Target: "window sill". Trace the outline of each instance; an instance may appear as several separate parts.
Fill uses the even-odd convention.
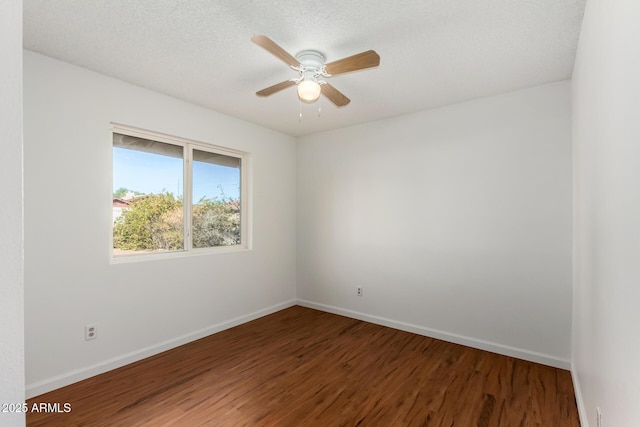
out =
[[[140,262],[161,260],[187,258],[197,256],[251,251],[253,249],[240,245],[236,246],[225,246],[210,248],[194,249],[187,251],[158,252],[150,253],[142,253],[117,256],[110,256],[110,264],[122,264]]]

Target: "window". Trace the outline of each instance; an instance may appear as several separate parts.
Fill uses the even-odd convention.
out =
[[[246,195],[244,172],[246,153],[229,149],[114,124],[113,133],[113,218],[112,237],[114,258],[132,255],[215,250],[211,248],[246,248]]]

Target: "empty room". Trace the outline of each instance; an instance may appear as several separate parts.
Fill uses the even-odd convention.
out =
[[[635,0],[327,1],[89,1],[1,0],[0,5],[0,130],[0,195],[0,426],[533,426],[632,427],[640,425],[640,312],[636,307],[640,297],[640,47],[640,2]]]

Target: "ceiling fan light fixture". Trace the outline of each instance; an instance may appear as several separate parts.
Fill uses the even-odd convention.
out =
[[[350,99],[330,84],[323,80],[318,81],[318,78],[327,78],[342,74],[379,66],[380,62],[380,57],[374,50],[367,51],[328,63],[324,54],[316,50],[303,50],[293,57],[275,42],[266,36],[262,35],[253,35],[250,40],[278,58],[299,74],[299,78],[291,79],[271,86],[257,92],[257,96],[267,96],[297,84],[297,93],[301,102],[310,103],[317,101],[321,93],[337,107],[343,107],[350,103]]]
[[[319,97],[321,92],[321,88],[319,83],[314,80],[309,80],[305,79],[298,84],[297,89],[298,95],[301,101],[308,103],[312,103],[316,101]]]

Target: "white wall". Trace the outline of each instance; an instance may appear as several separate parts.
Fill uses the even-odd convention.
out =
[[[569,368],[572,288],[571,239],[572,225],[570,83],[557,83],[386,120],[300,138],[298,153],[298,206],[297,229],[298,253],[298,297],[307,305],[564,368]],[[356,297],[356,286],[364,286],[364,297]]]
[[[290,137],[31,52],[24,51],[25,237],[26,365],[27,394],[32,396],[216,331],[220,329],[293,304],[295,300],[295,139]],[[248,251],[121,264],[109,264],[109,238],[111,231],[111,121],[247,151],[252,155],[253,250]],[[98,338],[93,341],[84,341],[84,324],[97,322]]]
[[[0,104],[0,187],[0,403],[24,403],[24,324],[23,320],[24,308],[23,300],[24,288],[23,263],[23,201],[22,158],[23,154],[22,127],[22,1],[0,0]],[[0,426],[24,426],[25,418],[23,413],[0,413]]]
[[[574,378],[581,401],[580,408],[584,427],[596,427],[596,407],[601,407],[603,427],[627,427],[640,425],[640,311],[638,307],[640,296],[640,50],[640,3],[636,0],[589,0],[586,7],[572,83],[575,182],[574,186],[575,222],[575,277],[573,335],[573,362]]]

